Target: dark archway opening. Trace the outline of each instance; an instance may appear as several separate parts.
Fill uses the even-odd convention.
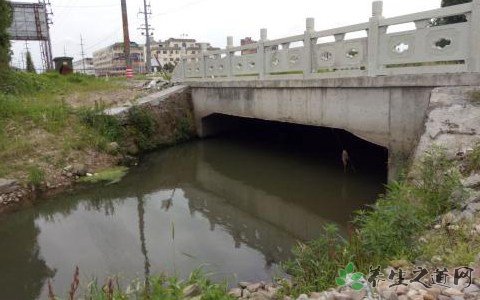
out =
[[[203,125],[208,131],[207,136],[211,138],[220,138],[243,143],[248,143],[252,145],[274,147],[304,158],[320,158],[326,163],[335,165],[343,170],[342,151],[346,150],[349,157],[349,164],[346,172],[378,177],[382,185],[387,182],[388,170],[388,149],[362,139],[344,130],[338,129],[281,122],[237,117],[219,114],[215,114],[202,119]]]

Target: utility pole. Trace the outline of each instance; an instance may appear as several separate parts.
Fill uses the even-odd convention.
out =
[[[144,10],[139,12],[144,15],[144,27],[139,28],[140,30],[144,30],[145,32],[141,34],[145,34],[146,38],[146,45],[145,43],[146,51],[146,72],[149,73],[151,72],[151,47],[150,32],[151,28],[149,26],[149,17],[151,14],[151,7],[149,3],[147,6],[147,0],[143,0],[144,6]]]
[[[26,55],[26,54],[22,52],[21,58],[22,64],[22,70],[26,70],[25,62],[25,58],[24,55]]]
[[[129,36],[128,19],[127,11],[126,0],[121,0],[122,18],[123,27],[124,41],[124,52],[126,64],[126,75],[129,79],[133,77],[133,73],[131,60],[130,53],[130,40]]]
[[[80,35],[80,40],[81,50],[82,62],[83,68],[83,72],[84,76],[86,74],[85,61],[85,56],[84,47],[83,38],[81,34]]]

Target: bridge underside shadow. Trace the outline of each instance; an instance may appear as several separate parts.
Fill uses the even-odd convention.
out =
[[[356,172],[375,173],[387,181],[389,152],[387,148],[370,142],[344,130],[318,126],[305,125],[232,116],[221,114],[213,114],[201,119],[200,125],[205,137],[215,137],[230,138],[234,140],[247,140],[253,144],[263,144],[284,149],[300,155],[309,155],[323,158],[327,161],[336,165],[339,169],[343,169],[342,154],[343,150],[348,151],[349,161],[346,172]]]

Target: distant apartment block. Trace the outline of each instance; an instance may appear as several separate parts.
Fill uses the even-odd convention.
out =
[[[96,76],[121,76],[125,74],[126,64],[124,52],[124,43],[116,43],[105,48],[98,50],[93,53],[93,63]],[[132,66],[134,73],[145,73],[144,52],[143,47],[134,42],[130,42],[130,47]]]
[[[83,58],[85,59],[78,60],[73,62],[73,68],[75,73],[80,73],[88,75],[95,75],[95,71],[93,63],[93,58]]]
[[[198,54],[201,50],[200,43],[193,39],[171,38],[164,41],[153,42],[151,47],[152,53],[152,66],[157,65],[163,66],[168,63],[176,64],[180,61],[181,57],[181,50],[184,49],[186,50],[186,55],[194,55]],[[214,48],[207,42],[207,50],[217,50],[220,48]]]

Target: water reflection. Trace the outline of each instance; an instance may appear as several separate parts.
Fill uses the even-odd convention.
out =
[[[79,266],[83,280],[115,274],[125,282],[135,278],[148,278],[150,274],[162,272],[184,276],[202,264],[218,278],[249,280],[267,280],[279,270],[277,263],[289,257],[291,248],[297,241],[317,237],[325,222],[334,222],[344,229],[352,211],[373,200],[378,192],[383,174],[377,173],[344,175],[342,167],[321,158],[308,151],[300,154],[268,146],[218,139],[187,144],[150,155],[119,184],[101,187],[87,187],[70,195],[65,194],[35,207],[0,219],[0,244],[2,251],[0,258],[0,291],[10,299],[32,299],[45,296],[47,279],[52,278],[55,291],[62,293],[67,290],[75,265]]]

